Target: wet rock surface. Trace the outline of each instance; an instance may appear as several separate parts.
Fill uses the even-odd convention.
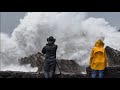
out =
[[[61,72],[59,71],[66,73],[79,73],[85,68],[79,65],[74,61],[73,60],[69,60],[61,59],[62,60],[57,60],[57,63],[56,72]],[[44,55],[42,55],[39,51],[38,53],[30,55],[29,57],[22,58],[18,60],[21,65],[23,65],[30,64],[32,68],[33,67],[38,67],[38,71],[36,72],[42,72],[43,71],[44,59]]]
[[[112,67],[116,66],[120,66],[120,51],[114,49],[108,46],[107,45],[105,49],[107,54],[109,66],[114,66]]]
[[[44,78],[44,74],[41,72],[42,73],[32,72],[26,72],[12,71],[0,71],[0,78]],[[61,73],[55,74],[53,78],[90,78],[91,72],[92,71],[88,66],[86,69],[87,74],[73,73]],[[105,71],[105,77],[103,78],[120,78],[120,66],[115,66],[117,67],[107,67]]]
[[[44,74],[43,73],[39,73],[39,74],[35,72],[25,72],[11,71],[0,71],[0,78],[44,78]],[[65,74],[61,73],[63,74],[55,74],[53,78],[87,78],[86,75],[78,74]]]
[[[0,71],[0,78],[44,78],[43,69],[44,68],[40,68],[43,66],[44,60],[44,55],[42,55],[39,51],[38,53],[31,55],[28,57],[22,58],[18,60],[21,65],[23,65],[30,64],[32,68],[33,67],[38,67],[38,71],[36,72],[27,72],[11,71]],[[84,67],[78,65],[75,61],[71,60],[60,59],[62,60],[57,60],[58,65],[56,69],[56,73],[54,77],[55,78],[90,78],[91,72],[92,70],[88,67],[86,67],[86,70],[87,74],[81,74],[81,71],[85,70],[84,69]],[[108,59],[109,67],[106,68],[105,73],[105,78],[120,78],[120,51],[114,49],[108,46],[105,48],[106,50],[107,55]],[[61,70],[61,74],[60,72]]]

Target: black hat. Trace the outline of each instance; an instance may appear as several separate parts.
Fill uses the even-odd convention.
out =
[[[52,37],[54,36],[49,36],[51,37],[47,38],[47,41],[50,41],[55,42],[56,40],[56,39]]]

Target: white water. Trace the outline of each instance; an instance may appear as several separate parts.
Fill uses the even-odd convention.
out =
[[[81,12],[32,12],[31,13],[27,13],[24,18],[25,19],[20,20],[20,24],[13,32],[10,38],[8,35],[1,33],[1,48],[0,52],[1,56],[1,70],[5,70],[30,71],[35,71],[38,69],[36,68],[31,68],[29,65],[25,66],[20,66],[17,61],[18,58],[24,57],[42,50],[41,49],[46,43],[46,38],[47,38],[52,35],[56,38],[56,44],[58,45],[57,58],[69,59],[73,59],[74,60],[81,65],[88,65],[89,61],[89,55],[93,46],[94,46],[95,41],[100,38],[104,39],[105,45],[106,46],[107,45],[116,49],[119,49],[120,43],[119,41],[120,37],[120,32],[116,32],[116,27],[112,27],[104,18],[101,18],[87,17],[87,13]]]

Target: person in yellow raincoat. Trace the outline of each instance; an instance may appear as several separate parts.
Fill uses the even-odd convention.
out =
[[[104,43],[100,38],[95,44],[95,45],[92,50],[90,57],[90,61],[89,65],[92,70],[91,77],[92,78],[96,78],[97,72],[99,76],[99,78],[103,78],[104,77],[104,73],[105,69],[106,68],[108,64],[106,52],[104,48]]]

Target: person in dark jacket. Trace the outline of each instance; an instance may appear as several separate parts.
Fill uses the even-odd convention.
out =
[[[56,39],[53,38],[53,36],[51,36],[48,38],[47,39],[48,44],[47,42],[46,46],[43,47],[42,52],[44,55],[45,53],[45,59],[44,68],[44,72],[45,78],[53,78],[54,72],[55,74],[56,64],[56,54],[57,48],[58,46],[54,44],[56,40]]]

